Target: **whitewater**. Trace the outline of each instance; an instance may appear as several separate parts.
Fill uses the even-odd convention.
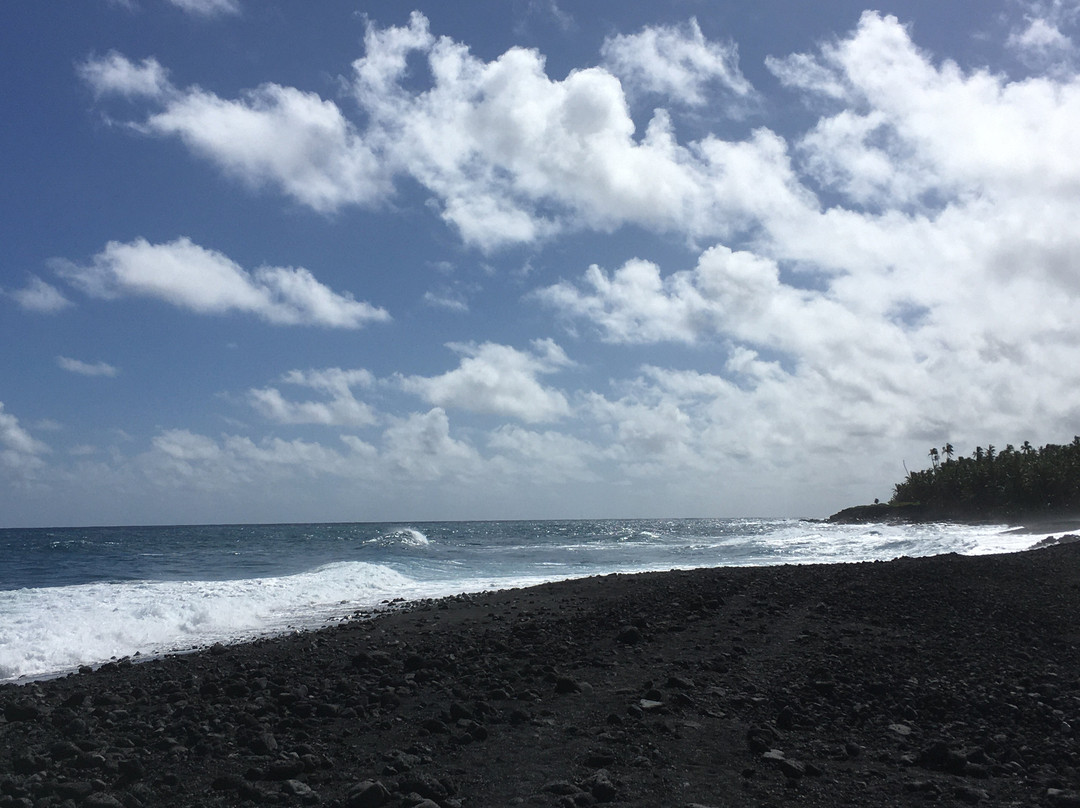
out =
[[[264,525],[23,529],[0,530],[0,682],[33,680],[128,657],[146,657],[322,626],[399,602],[518,587],[584,576],[720,566],[859,562],[954,553],[971,555],[1026,550],[1045,536],[1019,533],[1004,525],[841,525],[792,519],[673,519],[365,524]]]

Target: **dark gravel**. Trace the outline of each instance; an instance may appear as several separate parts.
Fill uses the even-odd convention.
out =
[[[124,662],[50,681],[0,687],[0,807],[311,805],[348,807],[645,806],[1080,806],[1080,544],[1007,555],[918,559],[848,565],[703,570],[600,578],[416,604],[412,608],[315,632],[140,663]]]

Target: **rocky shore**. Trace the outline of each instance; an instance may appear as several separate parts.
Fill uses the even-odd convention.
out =
[[[1080,806],[1080,543],[1007,555],[918,559],[847,565],[734,568],[605,577],[432,602],[319,631],[134,664],[125,661],[51,681],[0,687],[0,808],[277,805],[416,808],[619,805],[624,806]]]

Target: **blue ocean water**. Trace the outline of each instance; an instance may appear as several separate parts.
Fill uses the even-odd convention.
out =
[[[1025,549],[1042,537],[1012,533],[1003,525],[835,525],[797,520],[739,519],[673,519],[665,520],[602,520],[144,527],[110,527],[0,530],[0,682],[49,675],[136,654],[160,654],[322,625],[399,598],[409,600],[530,585],[548,581],[609,573],[736,565],[850,562],[953,552],[975,554]]]

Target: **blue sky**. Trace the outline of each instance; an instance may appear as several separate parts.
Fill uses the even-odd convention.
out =
[[[0,205],[0,526],[245,522],[682,516],[818,516],[881,496],[935,446],[1067,442],[1080,431],[1080,230],[1079,2],[904,2],[869,10],[851,2],[657,3],[535,0],[417,4],[256,0],[82,0],[9,5],[0,26],[0,144],[5,156]]]

